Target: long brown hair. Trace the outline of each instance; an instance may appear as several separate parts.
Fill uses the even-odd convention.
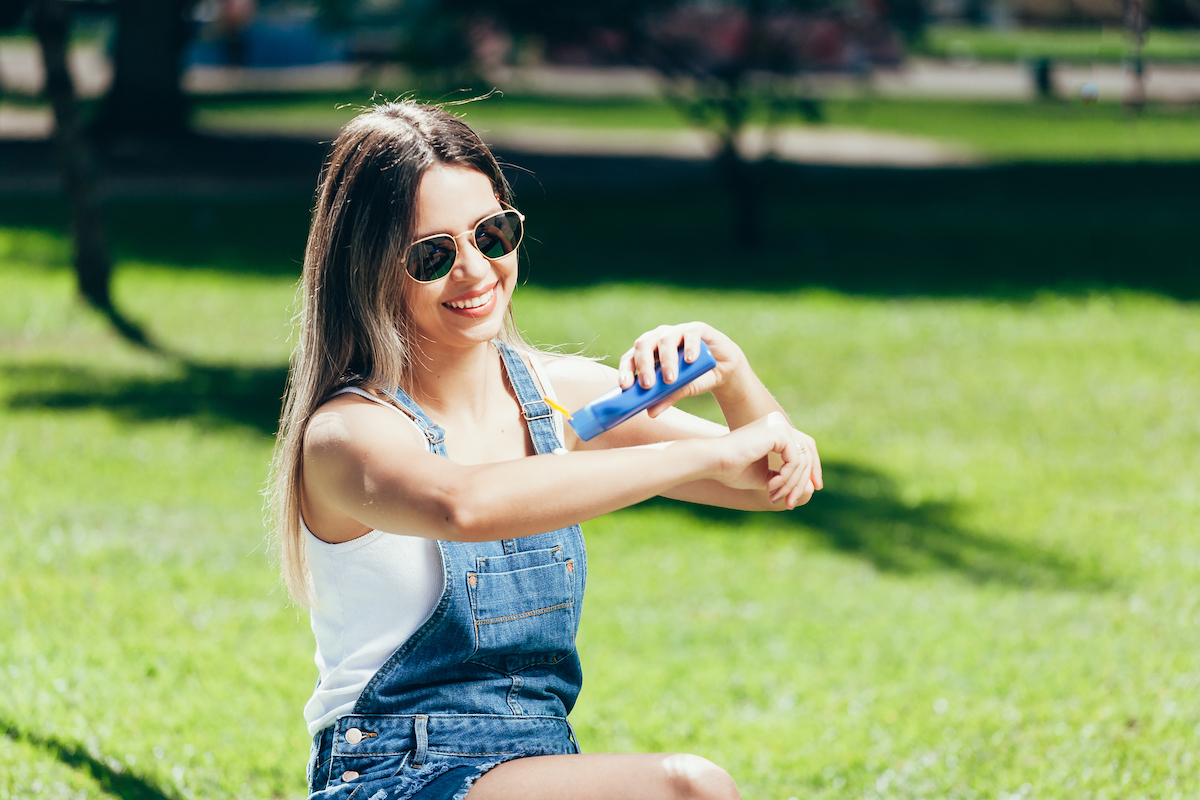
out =
[[[414,235],[416,193],[426,169],[438,164],[475,169],[490,179],[498,200],[509,206],[512,192],[493,154],[463,121],[439,108],[404,101],[379,105],[357,116],[338,134],[322,172],[303,265],[299,338],[292,355],[286,393],[272,466],[269,513],[284,581],[294,600],[305,607],[314,603],[301,525],[300,497],[303,438],[308,421],[323,401],[340,386],[356,382],[380,388],[410,387],[414,343],[406,307],[407,280],[402,258]],[[509,307],[504,338],[519,343]]]

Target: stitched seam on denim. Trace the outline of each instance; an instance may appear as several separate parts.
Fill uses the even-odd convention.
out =
[[[370,702],[374,702],[374,689],[395,671],[407,655],[425,640],[449,613],[452,592],[452,567],[450,559],[442,543],[436,543],[443,566],[443,593],[437,605],[422,625],[403,643],[393,652],[367,683],[355,704],[349,716],[361,716],[369,712],[359,710],[364,698],[368,698]]]
[[[483,756],[506,755],[515,754],[520,751],[509,751],[481,752],[477,753],[473,752],[442,751],[438,750],[428,750],[429,753],[440,755],[465,756]]]
[[[405,753],[404,757],[401,762],[395,773],[393,773],[393,777],[400,775],[405,769],[407,767],[411,751]]]
[[[547,407],[549,413],[545,416],[530,418],[526,415],[525,410],[527,405],[544,401],[529,367],[522,356],[512,348],[499,341],[494,342],[506,366],[505,372],[521,406],[530,438],[539,454],[545,454],[560,446],[553,422],[553,411]]]
[[[520,703],[519,698],[520,691],[523,687],[524,683],[524,678],[520,675],[515,673],[510,676],[511,685],[506,695],[506,701],[514,714],[520,715],[524,713],[524,710]]]
[[[332,771],[334,760],[336,756],[334,752],[336,745],[336,741],[331,741],[330,750],[330,756],[326,765],[326,772],[325,783],[322,789],[327,788],[332,781]],[[333,735],[337,735],[335,731]]]
[[[533,661],[522,666],[514,670],[505,668],[483,661],[472,659],[468,662],[493,670],[502,675],[511,675],[536,666],[554,665],[568,657],[566,655],[552,657],[548,660],[543,660]],[[520,716],[507,715],[503,718],[514,719],[534,718],[534,715],[521,714]],[[553,719],[562,719],[554,717],[543,717]]]
[[[445,720],[479,719],[512,721],[512,715],[496,713],[445,712],[444,713],[414,714],[389,714],[383,713],[347,714],[339,716],[339,720],[343,719],[368,720],[411,720],[418,716],[425,716],[434,721]],[[522,721],[540,719],[563,722],[567,720],[566,716],[551,714],[538,714],[525,717]]]
[[[418,768],[428,762],[428,716],[417,714],[413,720],[415,748],[413,758],[413,765]]]
[[[543,549],[545,550],[532,550],[520,551],[511,555],[546,552],[551,554],[556,553],[562,550],[562,545],[555,545],[554,547]],[[493,559],[503,558],[506,556],[481,556],[476,558],[476,562],[487,562]],[[544,565],[536,565],[534,566],[553,566],[553,564],[546,564]],[[502,573],[493,573],[496,574],[504,574]]]
[[[573,606],[573,600],[549,607],[520,614],[497,618],[490,618],[482,620],[476,620],[475,625],[478,627],[484,625],[508,621],[535,616],[539,615]]]

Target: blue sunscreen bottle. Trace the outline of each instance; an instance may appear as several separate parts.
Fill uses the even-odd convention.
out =
[[[683,351],[679,350],[679,367],[676,380],[672,383],[665,383],[662,378],[661,364],[655,366],[655,384],[649,388],[643,388],[638,380],[629,388],[622,390],[619,386],[593,400],[571,416],[570,424],[582,440],[587,441],[616,426],[669,395],[716,367],[716,361],[707,344],[701,340],[699,354],[693,363],[686,362]]]

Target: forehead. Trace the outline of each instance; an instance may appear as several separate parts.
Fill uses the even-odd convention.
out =
[[[468,229],[482,217],[501,209],[490,180],[482,173],[473,169],[454,166],[436,165],[426,171],[419,184],[416,200],[416,238],[442,232],[457,233]]]

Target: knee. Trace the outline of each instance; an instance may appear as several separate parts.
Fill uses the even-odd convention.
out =
[[[673,800],[740,800],[741,797],[731,776],[723,769],[709,760],[699,756],[687,754],[670,755],[664,760],[663,765]]]

